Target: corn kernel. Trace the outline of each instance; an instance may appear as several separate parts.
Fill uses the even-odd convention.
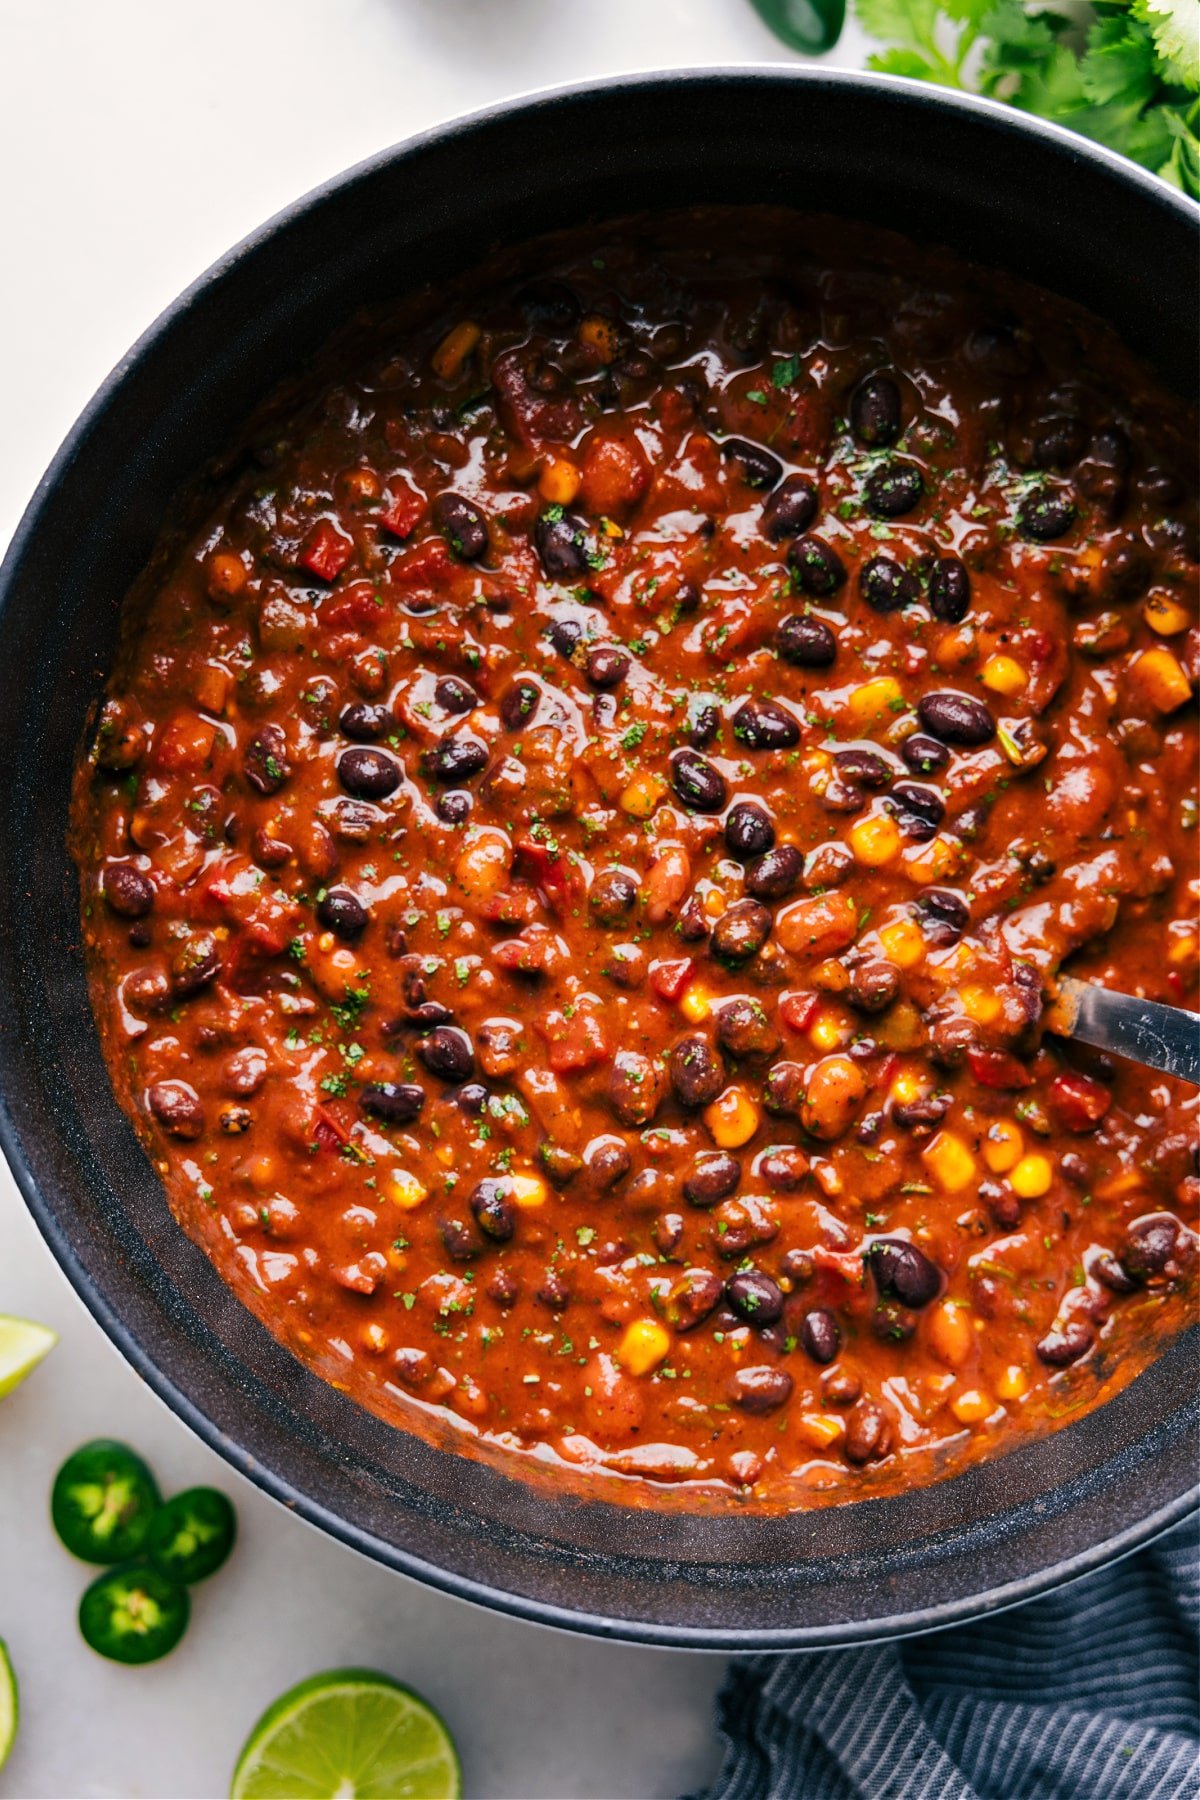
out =
[[[994,692],[1009,697],[1013,696],[1023,691],[1028,681],[1027,673],[1013,657],[997,654],[988,658],[981,671],[980,677],[984,685]]]
[[[544,1181],[532,1174],[516,1174],[511,1177],[511,1190],[514,1201],[520,1208],[531,1209],[542,1206],[548,1198],[548,1190]]]
[[[1191,685],[1186,674],[1171,651],[1163,647],[1157,647],[1143,652],[1133,665],[1132,674],[1139,691],[1160,714],[1169,714],[1185,703],[1191,696]]]
[[[731,1149],[741,1147],[751,1139],[758,1127],[760,1115],[757,1108],[741,1088],[731,1085],[706,1108],[703,1115],[704,1121],[714,1141],[720,1148]]]
[[[1019,1127],[1013,1122],[1005,1120],[996,1120],[989,1127],[982,1146],[983,1158],[990,1171],[996,1174],[1005,1174],[1015,1167],[1021,1159],[1023,1152],[1023,1137]]]
[[[1183,606],[1163,593],[1152,593],[1144,603],[1143,614],[1147,625],[1160,636],[1173,636],[1186,629],[1190,621],[1189,611]]]
[[[976,1166],[973,1155],[960,1138],[948,1131],[941,1131],[922,1152],[922,1160],[942,1188],[951,1195],[962,1191],[975,1180]]]
[[[679,1002],[679,1009],[688,1023],[699,1024],[710,1016],[712,1008],[710,995],[696,984],[692,984],[684,992]]]
[[[544,463],[538,483],[539,493],[550,504],[569,506],[577,496],[581,483],[580,472],[568,458],[550,457]]]
[[[964,1425],[977,1424],[987,1419],[994,1409],[994,1402],[984,1391],[977,1389],[967,1389],[954,1398],[950,1404],[950,1408],[956,1419]]]
[[[465,362],[480,340],[482,334],[479,325],[467,319],[454,326],[439,343],[431,357],[431,364],[435,373],[441,380],[452,381],[460,372]]]
[[[1012,1170],[1009,1179],[1014,1192],[1022,1199],[1032,1199],[1040,1197],[1047,1193],[1052,1183],[1053,1171],[1049,1159],[1039,1154],[1031,1154],[1021,1158]]]
[[[618,329],[614,321],[599,314],[591,314],[583,319],[578,330],[579,341],[585,346],[593,350],[603,362],[612,362],[619,353],[620,341]]]
[[[966,1310],[961,1304],[946,1300],[934,1310],[929,1319],[928,1332],[932,1350],[938,1358],[952,1368],[958,1368],[969,1356],[973,1345],[973,1333]]]
[[[1195,935],[1189,933],[1188,935],[1176,937],[1171,943],[1167,953],[1167,962],[1174,967],[1187,967],[1196,962],[1200,945]]]
[[[421,1205],[428,1197],[428,1190],[414,1175],[401,1169],[394,1169],[391,1173],[392,1196],[396,1203],[406,1210],[411,1210]]]
[[[929,885],[947,879],[960,867],[965,857],[964,845],[957,839],[939,836],[920,846],[914,846],[906,852],[903,860],[905,872],[912,881],[921,885]]]
[[[1098,1184],[1095,1189],[1095,1198],[1105,1201],[1123,1198],[1140,1190],[1143,1185],[1143,1178],[1138,1170],[1122,1170]]]
[[[622,540],[625,536],[624,529],[612,519],[605,517],[599,521],[598,529],[601,535],[612,540]]]
[[[895,1104],[910,1105],[923,1097],[926,1089],[916,1069],[907,1068],[899,1071],[891,1084],[890,1097]]]
[[[993,991],[978,985],[971,984],[963,987],[960,991],[960,999],[964,1011],[974,1022],[985,1025],[992,1023],[999,1017],[1003,1009],[1001,998]]]
[[[1019,1365],[1014,1364],[1006,1367],[995,1383],[997,1396],[1002,1400],[1007,1401],[1021,1398],[1028,1391],[1029,1383],[1026,1373]]]
[[[636,777],[623,791],[619,800],[620,809],[630,817],[645,819],[650,817],[667,791],[667,782],[658,776],[647,774]]]
[[[900,851],[901,841],[899,830],[894,821],[884,815],[877,815],[858,821],[849,831],[847,841],[857,861],[867,867],[881,867],[893,861]]]
[[[365,1327],[361,1334],[361,1343],[364,1350],[372,1354],[382,1354],[388,1349],[390,1340],[387,1332],[380,1324],[373,1322]]]
[[[825,1449],[839,1440],[844,1434],[845,1428],[843,1420],[836,1415],[827,1413],[803,1413],[796,1419],[797,1434],[816,1449]]]
[[[713,887],[708,890],[704,897],[703,908],[706,915],[712,918],[720,917],[725,911],[727,907],[726,897],[720,889]]]
[[[270,1155],[264,1154],[255,1158],[251,1164],[248,1173],[251,1185],[260,1192],[266,1192],[275,1187],[277,1174],[275,1161]]]
[[[850,973],[842,963],[835,958],[830,958],[818,964],[811,972],[810,978],[814,986],[822,991],[833,993],[843,993],[850,985]]]
[[[654,1319],[640,1319],[632,1322],[625,1330],[616,1353],[617,1361],[630,1373],[637,1376],[646,1375],[664,1361],[670,1350],[671,1338],[666,1328]]]
[[[972,624],[968,623],[959,628],[945,632],[938,639],[935,652],[935,660],[940,669],[947,670],[960,667],[972,659],[976,652],[976,633]]]
[[[903,696],[898,682],[893,677],[878,677],[859,686],[849,695],[844,708],[847,722],[856,735],[862,735],[881,722],[890,723],[898,709],[903,705]]]
[[[809,1031],[810,1041],[818,1051],[827,1052],[840,1048],[852,1034],[852,1030],[845,1016],[831,1008],[820,1011]]]
[[[900,920],[882,928],[879,932],[880,943],[888,959],[902,969],[913,968],[924,959],[925,952],[924,939],[918,926],[912,920]]]

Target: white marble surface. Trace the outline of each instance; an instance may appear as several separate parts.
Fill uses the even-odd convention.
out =
[[[669,1796],[705,1781],[717,1758],[709,1702],[722,1670],[719,1659],[601,1644],[499,1618],[382,1571],[292,1518],[208,1452],[141,1385],[66,1288],[0,1165],[0,1308],[53,1324],[63,1341],[48,1362],[0,1408],[0,1623],[22,1680],[22,1728],[0,1794],[27,1797],[222,1795],[245,1730],[278,1690],[314,1670],[351,1662],[382,1667],[424,1691],[447,1716],[463,1751],[468,1793],[477,1796]],[[0,395],[0,545],[6,542],[45,465],[97,383],[152,317],[219,253],[279,207],[340,169],[417,130],[510,93],[625,69],[785,57],[744,0],[164,0],[0,0]],[[146,1671],[126,1671],[95,1658],[79,1640],[73,1613],[86,1576],[53,1539],[45,1499],[55,1466],[79,1442],[98,1433],[128,1438],[152,1460],[166,1489],[204,1480],[225,1486],[239,1506],[242,1541],[228,1570],[197,1594],[193,1625],[177,1653]],[[850,27],[835,60],[859,63],[863,46]]]

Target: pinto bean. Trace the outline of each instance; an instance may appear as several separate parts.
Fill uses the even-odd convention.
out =
[[[643,894],[646,917],[651,924],[662,924],[676,916],[690,888],[692,876],[692,867],[689,855],[680,845],[666,844],[660,850],[647,873],[643,886]]]
[[[867,1091],[867,1082],[860,1068],[848,1056],[832,1055],[821,1059],[812,1070],[808,1078],[805,1097],[800,1109],[801,1123],[810,1134],[823,1140],[834,1140],[847,1130]]]
[[[687,1269],[671,1289],[666,1311],[668,1320],[678,1332],[682,1333],[693,1329],[712,1313],[720,1302],[724,1292],[724,1284],[718,1274],[709,1269],[697,1267]]]
[[[858,932],[859,916],[854,901],[847,895],[835,892],[797,901],[780,913],[775,920],[775,936],[784,949],[794,955],[816,961],[835,956],[851,944]]]

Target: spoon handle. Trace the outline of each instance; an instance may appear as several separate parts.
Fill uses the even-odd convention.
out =
[[[1200,1086],[1200,1014],[1122,993],[1067,977],[1062,980],[1053,1018],[1047,1021],[1051,1029],[1076,1038],[1092,1046]]]

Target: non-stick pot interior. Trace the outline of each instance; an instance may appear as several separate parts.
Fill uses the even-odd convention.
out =
[[[88,413],[39,492],[10,555],[2,582],[0,732],[7,775],[0,817],[0,1072],[7,1151],[43,1230],[83,1297],[128,1356],[186,1420],[269,1489],[378,1559],[530,1616],[659,1641],[786,1645],[917,1629],[1032,1590],[1146,1534],[1184,1509],[1196,1462],[1195,1345],[1182,1340],[1106,1407],[1051,1438],[923,1492],[783,1518],[633,1509],[556,1494],[392,1430],[314,1377],[251,1318],[171,1220],[159,1184],[112,1096],[87,1002],[65,825],[71,766],[86,712],[114,652],[119,604],[149,554],[172,497],[235,433],[251,407],[360,305],[442,278],[481,259],[490,247],[588,218],[703,201],[770,201],[871,219],[1038,281],[1099,311],[1183,393],[1194,388],[1195,234],[1185,203],[1107,159],[1000,113],[858,78],[749,72],[644,79],[540,100],[452,128],[342,178],[230,255],[146,337]]]

